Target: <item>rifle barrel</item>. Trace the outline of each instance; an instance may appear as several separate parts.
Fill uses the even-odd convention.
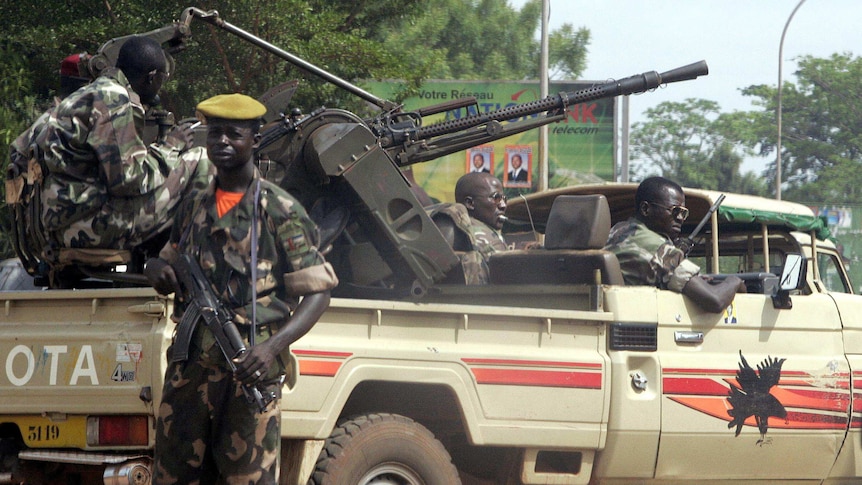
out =
[[[711,216],[718,208],[722,203],[725,198],[725,194],[721,194],[709,209],[702,219],[689,236],[688,235],[689,239],[693,239],[697,236],[704,226],[707,223]]]

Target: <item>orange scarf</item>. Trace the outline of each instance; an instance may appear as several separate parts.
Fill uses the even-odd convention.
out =
[[[215,192],[217,213],[220,218],[238,204],[244,195],[244,192],[229,192],[217,188]]]

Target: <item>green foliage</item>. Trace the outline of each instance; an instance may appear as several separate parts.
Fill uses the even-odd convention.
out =
[[[196,4],[202,10],[217,10],[224,20],[345,79],[403,77],[414,83],[426,70],[415,70],[399,53],[382,48],[377,39],[378,30],[410,15],[403,13],[413,11],[419,0],[359,2],[312,0],[214,0]],[[5,25],[0,34],[0,39],[12,43],[13,49],[27,57],[36,95],[46,99],[57,90],[59,61],[70,54],[84,51],[95,53],[101,44],[112,38],[156,29],[179,19],[182,11],[176,2],[161,0],[123,0],[108,2],[89,0],[70,2],[63,0],[39,1],[4,2],[0,7],[0,18],[4,24],[15,18],[16,26]],[[177,71],[163,89],[162,98],[164,106],[181,117],[193,115],[196,102],[217,93],[242,91],[258,96],[279,83],[301,77],[303,81],[294,99],[302,109],[311,109],[325,104],[342,106],[347,96],[344,92],[298,70],[283,60],[233,35],[196,19],[191,25],[192,37],[186,50],[176,55]]]
[[[836,204],[862,204],[862,104],[859,94],[862,90],[862,59],[846,54],[834,54],[828,58],[803,57],[799,60],[795,83],[785,82],[782,93],[782,198],[804,202],[826,201]],[[772,86],[754,85],[743,90],[744,95],[753,97],[765,111],[751,120],[756,124],[749,143],[761,143],[761,154],[774,156],[777,140],[776,117],[778,88]],[[769,174],[774,178],[775,166],[773,161]]]
[[[741,90],[758,109],[746,112],[722,113],[714,102],[703,100],[688,100],[684,103],[664,103],[647,112],[648,121],[632,127],[632,153],[639,161],[632,166],[640,171],[638,175],[656,172],[670,177],[685,185],[764,195],[772,194],[776,172],[777,122],[778,91],[776,86],[753,85]],[[807,203],[862,204],[862,96],[862,59],[846,54],[835,54],[828,58],[803,57],[799,61],[795,81],[785,81],[782,91],[782,198]],[[754,154],[772,160],[762,179],[752,174],[738,175],[740,156]]]
[[[718,103],[703,99],[688,99],[683,102],[664,102],[646,112],[647,122],[635,123],[632,128],[631,144],[633,158],[637,160],[631,165],[635,173],[633,179],[653,175],[661,175],[672,179],[684,186],[761,195],[767,191],[765,185],[753,174],[740,175],[740,168],[744,155],[751,153],[750,149],[738,142],[747,125],[739,114],[721,114]]]
[[[31,80],[27,74],[27,61],[25,56],[19,52],[7,42],[0,42],[0,55],[5,60],[0,65],[0,145],[8,151],[8,146],[38,115],[37,98],[30,94],[31,88]],[[0,210],[0,226],[4,237],[0,237],[0,259],[13,256],[14,252],[10,241],[4,236],[10,233],[11,222],[10,215],[6,210]],[[0,189],[0,200],[5,201],[5,184]]]
[[[384,49],[374,39],[381,24],[404,16],[400,10],[418,4],[418,0],[401,1],[397,5],[391,1],[373,2],[378,7],[388,7],[357,10],[364,3],[294,0],[280,0],[265,2],[249,2],[245,8],[231,1],[213,2],[212,8],[217,9],[224,20],[267,41],[291,54],[347,80],[403,77],[413,84],[425,71],[412,69],[410,63],[395,52]],[[340,89],[296,68],[286,61],[226,32],[201,22],[193,22],[194,38],[187,51],[178,56],[178,82],[168,83],[165,96],[167,106],[175,112],[191,113],[194,105],[190,100],[199,100],[218,93],[240,91],[259,96],[273,86],[292,79],[302,79],[292,104],[306,111],[325,105],[361,110],[356,98]]]
[[[576,31],[571,24],[563,24],[559,29],[549,34],[549,57],[550,71],[549,78],[554,79],[577,79],[586,66],[587,47],[590,41],[590,31],[582,27]]]
[[[409,22],[395,25],[380,34],[384,44],[407,54],[415,68],[425,69],[429,77],[434,79],[493,80],[511,80],[538,79],[540,44],[535,38],[541,15],[541,0],[532,0],[526,3],[520,11],[513,9],[506,0],[430,0],[425,2],[422,14]],[[549,60],[553,79],[576,79],[584,69],[588,43],[591,38],[586,28],[575,30],[571,24],[565,24],[549,34]]]

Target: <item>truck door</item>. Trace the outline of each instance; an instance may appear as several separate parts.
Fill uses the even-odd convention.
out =
[[[844,356],[841,322],[836,304],[828,294],[816,292],[792,296],[792,309],[775,309],[770,296],[763,294],[738,294],[730,308],[723,314],[705,313],[681,295],[662,290],[658,296],[658,348],[662,371],[662,400],[660,441],[656,472],[657,478],[764,479],[822,479],[828,475],[844,439],[851,399],[849,388],[849,366]]]
[[[851,371],[850,390],[852,399],[852,414],[848,435],[844,442],[837,461],[830,474],[830,478],[854,478],[862,476],[862,406],[862,397],[859,390],[862,385],[862,321],[858,318],[862,313],[862,296],[854,293],[853,288],[837,251],[831,248],[818,248],[818,284],[826,291],[835,302],[841,319],[845,350]]]

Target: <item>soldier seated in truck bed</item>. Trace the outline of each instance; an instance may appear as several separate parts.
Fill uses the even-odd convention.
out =
[[[500,180],[491,174],[484,172],[473,172],[461,176],[455,185],[455,204],[441,204],[428,208],[429,214],[451,247],[459,253],[466,283],[472,285],[488,283],[488,258],[493,253],[507,250],[507,244],[499,232],[503,226],[507,204]]]

